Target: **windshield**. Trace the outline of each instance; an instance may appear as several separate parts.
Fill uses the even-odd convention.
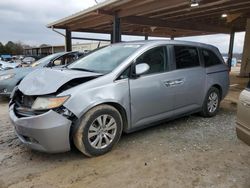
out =
[[[49,61],[55,58],[59,55],[61,54],[55,53],[57,54],[52,54],[47,56],[43,58],[38,60],[38,61],[35,62],[30,65],[31,67],[35,67],[41,64],[45,64],[50,62]]]
[[[78,60],[72,64],[67,67],[70,69],[74,69],[88,71],[102,73],[107,73],[111,72],[133,53],[141,46],[137,44],[121,44],[119,45],[111,45],[90,54],[83,58]]]

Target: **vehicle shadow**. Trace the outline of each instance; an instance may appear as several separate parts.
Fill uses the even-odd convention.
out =
[[[198,114],[194,114],[189,116],[185,116],[174,120],[162,122],[148,126],[143,129],[128,134],[123,132],[121,139],[117,145],[114,149],[119,149],[123,150],[123,147],[129,147],[129,145],[137,142],[141,142],[147,140],[153,140],[155,135],[162,136],[170,134],[176,134],[179,132],[191,131],[198,128],[202,129],[209,125],[209,122],[214,119],[229,113],[235,113],[235,105],[226,104],[222,106],[217,116],[210,118],[206,118],[202,117]],[[22,153],[23,157],[24,157],[33,161],[37,160],[45,162],[65,162],[77,160],[82,160],[82,159],[86,160],[91,159],[84,155],[75,148],[73,142],[71,151],[63,153],[53,154],[40,152],[28,149],[23,146],[20,142],[18,145],[23,149]],[[206,125],[200,126],[206,121]],[[176,135],[175,136],[178,139]],[[111,154],[112,156],[112,151]]]
[[[147,136],[150,140],[152,135],[152,134],[163,133],[167,131],[175,131],[178,129],[186,129],[187,127],[191,129],[195,129],[195,127],[199,126],[194,124],[191,128],[189,124],[195,121],[203,119],[208,119],[202,117],[198,114],[194,114],[194,115],[187,116],[179,118],[174,120],[162,122],[157,124],[149,125],[149,126],[137,131],[130,133],[123,133],[119,142],[116,147],[119,148],[124,146],[122,145],[127,145],[127,143],[130,143],[137,142],[136,139],[145,138],[146,140]],[[69,161],[83,159],[87,160],[91,158],[87,157],[77,150],[72,143],[72,147],[71,151],[65,153],[51,154],[39,152],[31,150],[30,151],[29,153],[34,156],[39,156],[39,158],[44,158],[45,160],[52,161],[58,160],[65,161]],[[218,115],[223,114],[221,113],[226,113],[225,110],[221,110]]]

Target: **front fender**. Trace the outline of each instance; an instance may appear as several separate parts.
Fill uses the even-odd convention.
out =
[[[90,88],[91,87],[86,88],[83,83],[83,86],[77,87],[66,92],[59,94],[61,95],[65,95],[69,94],[72,96],[66,102],[63,107],[65,107],[71,111],[77,118],[81,118],[84,114],[92,108],[98,105],[106,103],[113,103],[117,104],[123,108],[125,110],[127,118],[128,125],[130,125],[130,106],[129,91],[129,87],[128,80],[121,80],[123,81],[118,81],[103,85],[98,87]]]

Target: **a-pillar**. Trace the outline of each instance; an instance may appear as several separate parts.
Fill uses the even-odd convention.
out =
[[[67,29],[66,28],[65,35],[65,51],[70,52],[68,51],[72,51],[72,46],[71,31]]]
[[[245,77],[245,76],[249,76],[250,70],[250,18],[247,19],[246,30],[244,44],[242,59],[241,65],[240,76]]]

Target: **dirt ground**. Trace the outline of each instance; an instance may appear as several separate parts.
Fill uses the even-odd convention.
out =
[[[97,188],[130,187],[176,187],[174,188],[183,187],[187,188],[196,187],[250,188],[250,147],[237,139],[235,132],[236,108],[238,93],[242,89],[242,85],[233,85],[239,81],[235,77],[232,81],[232,86],[229,95],[222,103],[220,111],[216,117],[210,118],[203,118],[197,115],[193,115],[130,134],[124,134],[116,147],[109,153],[103,156],[92,158],[86,158],[81,153],[76,150],[70,152],[59,154],[49,154],[41,153],[25,148],[20,142],[14,134],[14,130],[8,118],[8,103],[7,99],[0,99],[0,187],[30,187],[34,188],[53,187],[93,187]]]

